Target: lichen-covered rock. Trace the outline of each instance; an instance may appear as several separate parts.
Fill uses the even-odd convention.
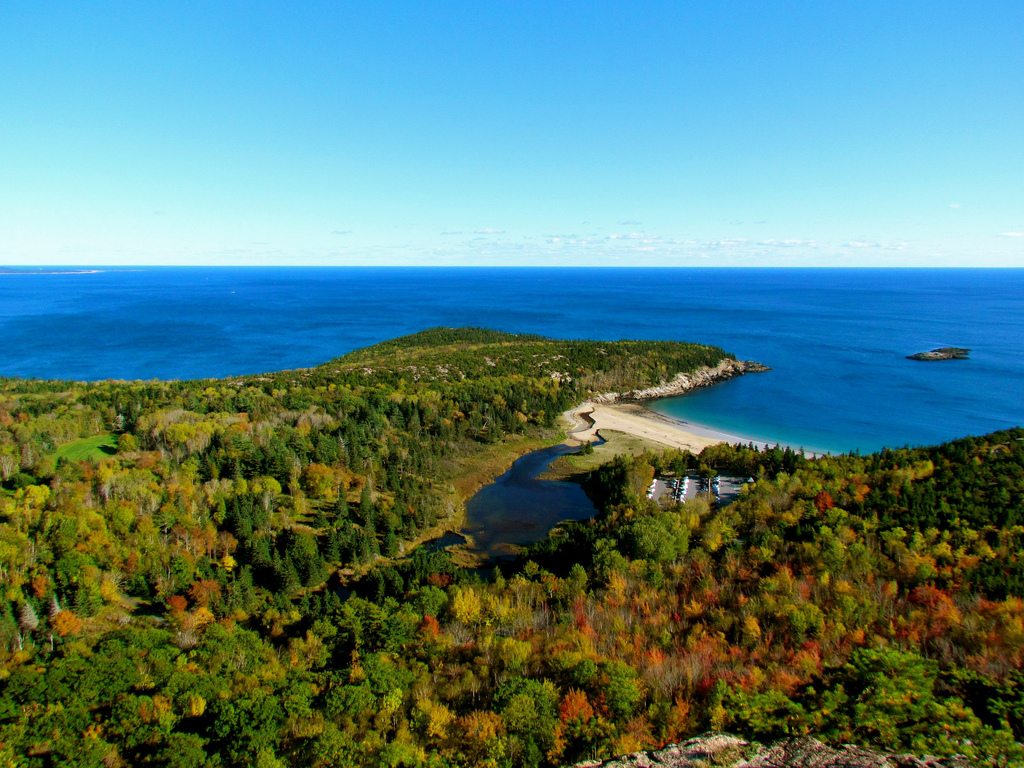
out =
[[[972,762],[962,758],[938,758],[885,754],[865,748],[852,746],[830,747],[813,738],[796,738],[765,745],[749,742],[729,734],[711,733],[658,750],[636,753],[604,761],[593,761],[578,764],[575,768],[971,768]]]
[[[573,768],[649,768],[668,766],[675,768],[704,768],[711,765],[718,766],[734,765],[743,760],[745,755],[749,753],[751,744],[733,735],[718,733],[711,733],[654,751],[635,753],[605,761],[592,761],[579,764]],[[732,763],[720,762],[731,756],[735,757]]]

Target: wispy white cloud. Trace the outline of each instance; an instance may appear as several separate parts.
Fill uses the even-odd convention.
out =
[[[466,234],[462,231],[445,230],[440,233],[442,235],[461,235]]]
[[[641,232],[632,232],[628,233],[616,233],[608,235],[605,239],[609,241],[632,241],[638,244],[656,244],[663,243],[665,239],[660,236]]]
[[[280,248],[256,239],[244,241],[246,246],[232,249],[230,242],[200,249],[150,253],[149,263],[301,264],[344,265],[374,264],[493,265],[625,265],[674,266],[699,265],[747,266],[954,266],[985,247],[980,240],[962,258],[926,241],[879,240],[865,235],[838,242],[800,238],[687,237],[676,234],[656,235],[624,228],[614,237],[573,225],[535,236],[478,234],[471,230],[446,230],[456,237],[435,237],[429,247],[417,242],[415,237],[398,232],[388,241],[354,244],[352,238],[334,237],[329,247]],[[85,250],[78,244],[45,262],[56,264],[137,263],[138,249],[101,247]],[[1022,266],[1019,245],[1024,243],[1024,231],[1001,233],[1002,237],[1014,237],[999,248],[993,232],[987,239],[992,255],[984,266]],[[24,253],[12,254],[10,244],[0,242],[0,263],[25,263]]]
[[[616,223],[620,226],[638,226],[642,224],[642,222],[635,220],[623,220]]]
[[[744,238],[729,238],[725,239],[708,241],[703,244],[704,247],[713,249],[732,248],[745,245],[748,241]]]
[[[778,239],[770,239],[759,242],[759,245],[766,246],[771,246],[791,248],[796,247],[805,247],[814,248],[818,246],[815,240],[791,239],[777,240]]]
[[[852,240],[842,244],[842,248],[869,248],[889,250],[905,250],[909,244],[904,241],[886,241],[878,242],[862,240]]]
[[[600,241],[586,235],[572,234],[559,234],[557,235],[545,235],[545,241],[550,244],[587,245],[594,244]]]
[[[962,207],[963,206],[959,203],[950,203],[948,207],[953,209],[957,209]]]
[[[504,234],[505,230],[501,229],[491,228],[484,228],[480,229],[474,230],[474,234],[485,235]]]

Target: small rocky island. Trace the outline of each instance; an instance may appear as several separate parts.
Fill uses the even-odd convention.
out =
[[[969,354],[971,350],[966,348],[944,347],[907,356],[907,359],[926,361],[951,360],[964,360],[969,359]]]

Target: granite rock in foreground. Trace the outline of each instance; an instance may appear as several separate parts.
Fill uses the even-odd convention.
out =
[[[591,761],[577,764],[574,768],[709,768],[713,766],[717,768],[968,768],[974,764],[963,758],[938,758],[885,754],[855,746],[830,747],[812,738],[795,738],[764,745],[749,742],[729,734],[711,733],[654,751],[640,752],[604,761]]]

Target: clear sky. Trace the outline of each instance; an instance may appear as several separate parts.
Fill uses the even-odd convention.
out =
[[[822,265],[1024,266],[1024,4],[1021,0],[637,2],[335,2],[55,3],[15,0],[0,4],[0,264],[245,264]]]

